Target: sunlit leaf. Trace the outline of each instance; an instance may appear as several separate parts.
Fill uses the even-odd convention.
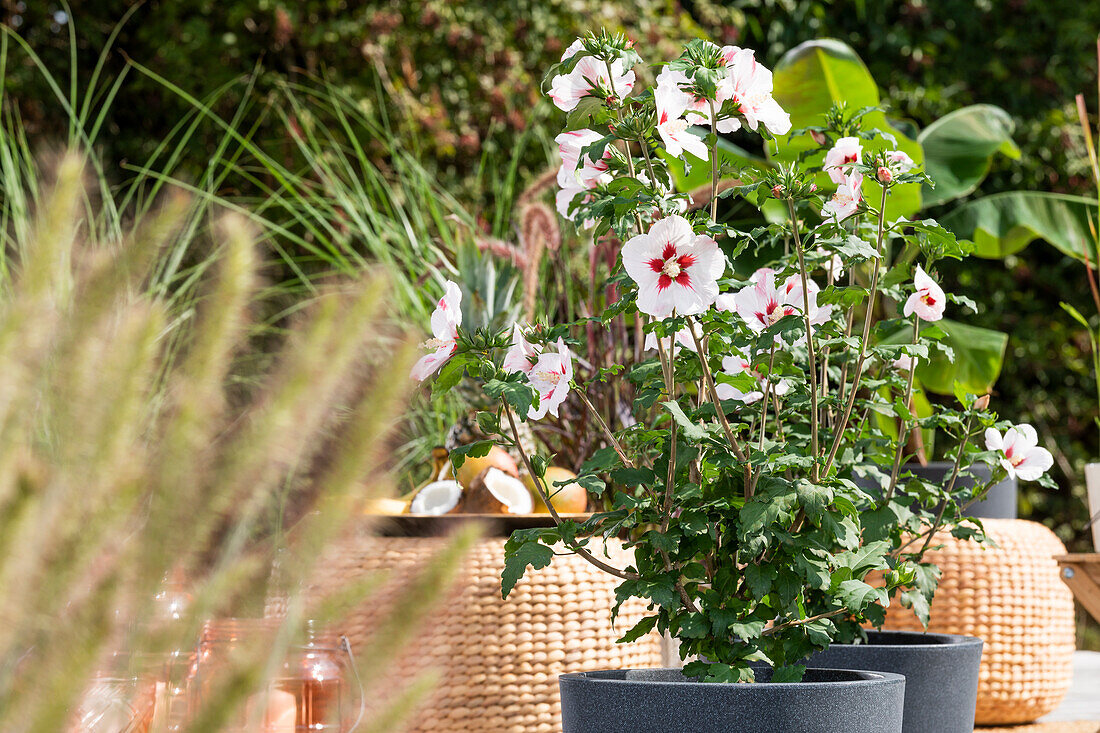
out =
[[[851,108],[873,107],[880,104],[878,88],[864,63],[849,45],[834,39],[821,39],[800,44],[782,57],[774,69],[774,97],[789,114],[794,128],[819,125],[823,122],[823,116],[835,102],[846,101]],[[891,127],[882,111],[871,111],[863,117],[863,129],[877,128],[895,135],[899,147],[919,165],[923,163],[924,157],[920,144]],[[894,187],[887,207],[888,217],[910,216],[920,209],[922,201],[920,188],[916,183]],[[781,161],[793,161],[800,152],[814,147],[811,139],[804,135],[789,141],[784,137],[778,140],[778,154],[773,148],[774,144],[768,144],[769,159]],[[863,184],[864,197],[876,206],[881,196],[881,187],[866,177]],[[892,147],[886,140],[863,141],[864,150],[874,150]],[[823,172],[817,179],[818,186],[828,189],[834,186]]]
[[[1097,201],[1089,198],[1044,192],[1015,191],[990,195],[967,202],[940,218],[941,224],[955,232],[958,237],[972,240],[975,244],[974,255],[987,258],[1000,258],[1018,252],[1036,239],[1043,239],[1065,254],[1080,260],[1085,259],[1086,245],[1093,239],[1088,224],[1088,216],[1097,217]]]
[[[922,193],[925,206],[938,205],[966,195],[974,191],[988,173],[994,156],[1000,153],[1014,160],[1020,158],[1020,152],[1012,138],[1014,124],[1011,118],[1004,110],[992,105],[981,104],[968,106],[954,111],[930,124],[917,138],[923,149],[925,157],[925,170],[935,183],[934,189],[925,184]]]

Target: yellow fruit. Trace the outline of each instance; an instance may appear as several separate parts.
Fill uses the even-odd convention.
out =
[[[513,477],[518,477],[519,473],[515,460],[502,448],[494,445],[486,456],[480,457],[467,457],[457,471],[455,478],[464,488],[470,488],[476,478],[490,468],[496,468]]]
[[[576,478],[576,474],[565,468],[551,466],[546,469],[545,478],[545,486],[550,495],[551,503],[556,511],[560,514],[575,514],[584,513],[587,509],[588,497],[586,490],[578,483],[571,480]],[[524,483],[533,496],[535,513],[548,514],[549,512],[538,492],[533,479],[530,475],[525,473],[522,477]],[[554,486],[556,482],[567,482],[561,486]]]
[[[364,513],[372,515],[397,515],[406,513],[409,503],[408,501],[397,498],[374,498],[366,501],[364,508]]]

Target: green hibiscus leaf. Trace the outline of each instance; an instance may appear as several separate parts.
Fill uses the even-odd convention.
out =
[[[501,577],[502,598],[506,599],[517,583],[524,575],[528,567],[538,570],[547,567],[552,561],[554,554],[551,548],[538,542],[523,542],[513,550],[506,553],[504,566]]]
[[[659,616],[648,616],[642,618],[637,624],[616,641],[619,643],[627,643],[635,641],[652,631],[658,620]]]

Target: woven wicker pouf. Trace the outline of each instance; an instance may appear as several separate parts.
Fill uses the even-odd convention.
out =
[[[573,555],[556,557],[550,567],[528,573],[505,602],[500,596],[505,538],[479,540],[462,565],[454,592],[424,624],[418,637],[403,648],[399,661],[383,672],[387,685],[395,691],[415,675],[431,668],[440,672],[440,683],[430,698],[418,708],[408,732],[473,732],[557,733],[561,730],[558,674],[612,668],[661,667],[661,640],[655,633],[629,645],[615,642],[642,617],[644,606],[637,600],[625,603],[612,629],[610,613],[618,580]],[[404,586],[445,543],[445,539],[418,537],[377,537],[364,530],[341,543],[310,591],[323,596],[343,583],[383,571],[391,578],[386,587],[348,617],[343,626],[355,650],[364,649],[374,627]],[[608,547],[612,562],[623,568],[630,556],[617,543]]]
[[[934,542],[945,546],[926,555],[944,571],[932,604],[929,631],[977,636],[984,640],[976,713],[977,725],[1029,723],[1056,708],[1069,688],[1072,672],[1072,656],[1075,646],[1074,609],[1072,595],[1060,578],[1055,556],[1065,553],[1064,545],[1043,525],[1025,520],[987,519],[982,521],[989,537],[995,543],[983,546],[944,535]],[[918,631],[923,628],[912,612],[895,603],[888,612],[886,628]]]

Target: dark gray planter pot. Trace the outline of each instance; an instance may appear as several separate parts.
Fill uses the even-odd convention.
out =
[[[1017,519],[1017,481],[1013,478],[1007,478],[992,487],[984,500],[970,507],[966,512],[970,516],[986,519]],[[908,472],[928,482],[942,485],[947,482],[953,469],[953,463],[945,462],[933,462],[926,466],[915,464],[905,464],[900,472],[903,476]],[[988,481],[991,475],[989,466],[985,464],[976,464],[960,475],[956,481],[956,490],[973,487],[976,481],[983,485]],[[881,490],[878,484],[857,475],[853,480],[864,489],[880,494]]]
[[[975,707],[983,642],[978,638],[954,635],[885,631],[869,631],[869,644],[836,644],[810,657],[806,664],[815,667],[870,670],[895,673],[905,676],[904,733],[972,733],[974,729]]]
[[[1015,478],[1007,478],[992,487],[984,500],[970,507],[966,514],[974,517],[989,519],[1017,519],[1017,498],[1018,488]],[[954,464],[949,462],[932,462],[928,466],[908,465],[903,469],[910,471],[916,476],[929,482],[944,483],[949,479]],[[991,476],[990,467],[985,464],[976,464],[969,469],[969,475],[961,474],[955,483],[957,488],[972,488],[976,481],[983,485]]]
[[[901,733],[905,680],[898,674],[818,669],[808,670],[803,682],[766,684],[770,669],[757,668],[757,684],[700,683],[684,677],[679,669],[612,670],[560,675],[563,733]]]

